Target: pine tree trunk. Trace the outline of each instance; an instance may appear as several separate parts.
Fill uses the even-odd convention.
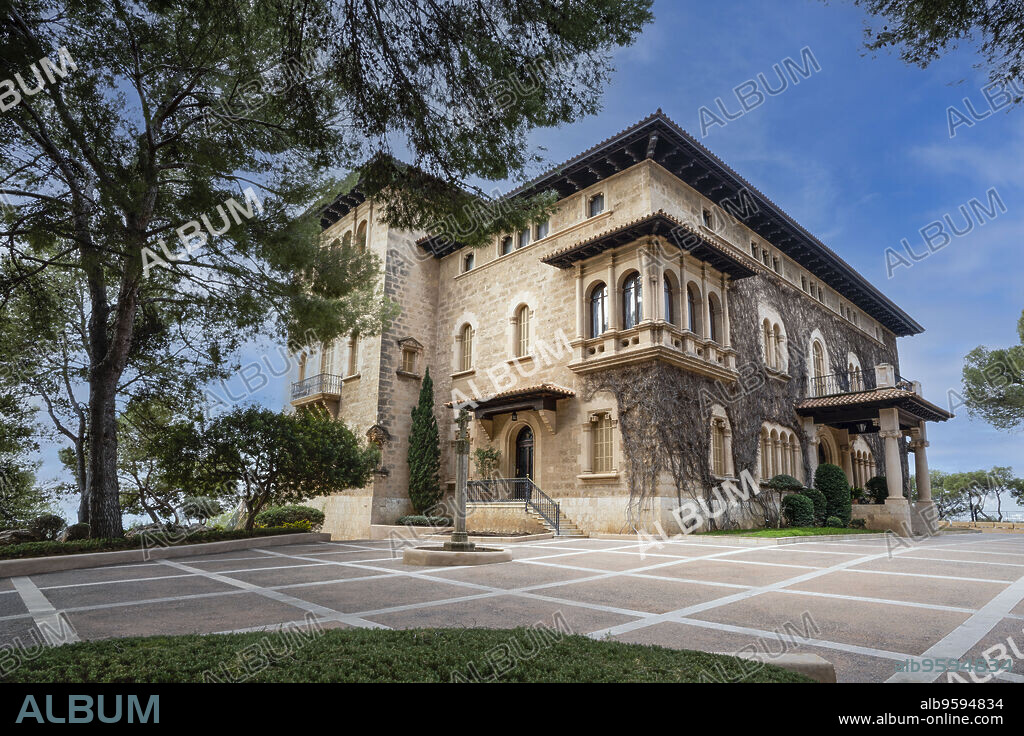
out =
[[[90,531],[91,538],[120,538],[123,534],[117,473],[116,377],[109,375],[98,375],[90,378],[89,414],[91,428],[88,445],[88,473],[90,482],[87,490]]]

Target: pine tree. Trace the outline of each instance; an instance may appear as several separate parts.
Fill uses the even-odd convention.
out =
[[[427,368],[424,376],[417,406],[412,411],[412,426],[409,439],[408,462],[410,472],[409,483],[409,495],[415,511],[422,514],[437,504],[441,497],[439,476],[440,460],[439,431],[433,408],[434,402],[433,383]]]

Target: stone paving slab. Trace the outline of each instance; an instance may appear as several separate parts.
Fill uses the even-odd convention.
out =
[[[30,575],[30,579],[50,605],[65,613],[80,638],[254,630],[302,621],[312,610],[326,626],[448,627],[557,625],[594,636],[714,651],[733,651],[771,641],[774,652],[787,625],[804,631],[806,619],[815,622],[811,640],[794,643],[791,651],[817,654],[835,664],[840,681],[883,681],[894,675],[894,662],[918,655],[942,639],[951,639],[965,658],[1012,636],[1024,653],[1024,600],[1005,600],[1008,585],[1024,577],[1024,541],[992,533],[983,539],[944,537],[888,546],[875,542],[813,542],[797,545],[753,547],[722,544],[674,542],[643,548],[633,539],[552,539],[509,545],[515,561],[482,567],[436,568],[407,566],[388,541],[302,543],[182,557],[170,562],[143,563]],[[29,636],[46,616],[29,614],[21,595],[34,595],[24,582],[17,591],[10,578],[0,578],[0,646]],[[966,619],[998,595],[1000,612],[988,629],[962,626]]]
[[[755,623],[757,628],[772,630],[785,630],[787,625],[804,629],[805,616],[809,616],[818,632],[816,638],[895,652],[922,653],[965,620],[970,614],[922,609],[894,611],[892,606],[886,604],[796,595],[772,592],[691,616],[699,620],[745,626]]]

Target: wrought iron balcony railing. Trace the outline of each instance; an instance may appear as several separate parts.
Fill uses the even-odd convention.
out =
[[[804,396],[809,397],[821,397],[868,391],[878,388],[875,370],[855,370],[840,372],[824,376],[804,378]],[[913,391],[913,382],[895,374],[895,388],[907,391]]]
[[[291,384],[291,400],[293,401],[318,395],[341,396],[342,376],[327,374],[319,374]]]

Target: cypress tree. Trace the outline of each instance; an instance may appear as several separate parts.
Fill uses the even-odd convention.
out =
[[[412,411],[412,424],[409,441],[408,458],[409,472],[409,496],[415,511],[421,515],[440,502],[441,494],[439,476],[440,460],[439,431],[433,408],[434,404],[433,383],[427,368],[423,379],[417,405]]]

